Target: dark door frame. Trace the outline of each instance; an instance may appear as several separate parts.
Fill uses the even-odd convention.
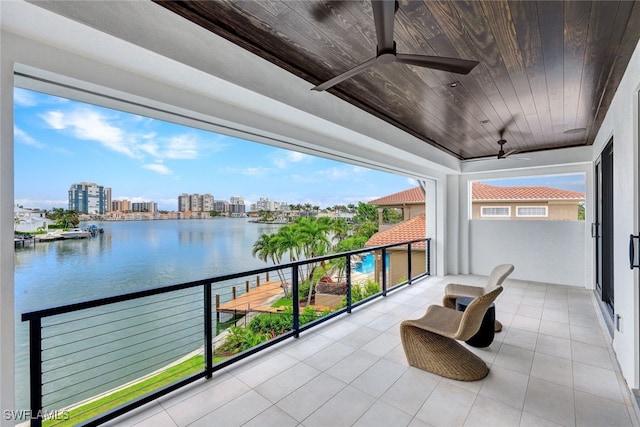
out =
[[[613,186],[613,137],[610,138],[595,165],[595,222],[594,226],[595,252],[596,294],[603,310],[607,314],[606,318],[607,324],[611,320],[610,333],[614,322],[615,310],[614,285],[613,230],[614,226],[613,215],[613,199],[614,195]]]

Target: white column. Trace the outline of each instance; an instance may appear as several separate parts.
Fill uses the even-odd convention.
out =
[[[13,163],[13,62],[10,46],[6,46],[5,38],[0,31],[0,112],[0,174],[0,421],[0,426],[14,426],[14,420],[5,420],[4,411],[14,409],[14,283],[13,212],[14,198]],[[0,14],[2,11],[2,2],[0,2]]]

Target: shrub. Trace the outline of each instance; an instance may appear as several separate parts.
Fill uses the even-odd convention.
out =
[[[223,346],[220,347],[220,351],[235,354],[255,346],[270,339],[267,335],[253,332],[252,330],[240,327],[234,326],[229,329],[230,332]]]
[[[368,280],[364,287],[359,285],[353,286],[351,292],[352,303],[358,302],[378,293],[381,289],[379,284],[376,281]],[[346,296],[343,302],[343,306],[346,306]]]

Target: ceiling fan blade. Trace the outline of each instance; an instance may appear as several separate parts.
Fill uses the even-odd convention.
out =
[[[505,158],[513,154],[517,153],[517,150],[515,149],[511,149],[513,150],[510,150],[505,153],[504,152],[503,158]]]
[[[511,124],[515,122],[516,115],[512,115],[511,117],[499,131],[499,135],[501,140],[504,139],[504,133],[509,126],[511,126]]]
[[[396,62],[418,66],[461,74],[467,74],[480,63],[478,61],[444,57],[407,54],[396,54]]]
[[[396,6],[396,0],[372,0],[372,5],[374,21],[376,32],[378,52],[390,51],[394,50],[394,21]]]
[[[377,63],[377,58],[374,57],[359,65],[329,80],[319,85],[315,86],[312,90],[319,91],[323,91],[328,89],[339,83],[352,77],[364,71]]]

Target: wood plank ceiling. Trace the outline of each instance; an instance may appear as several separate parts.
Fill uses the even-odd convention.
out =
[[[466,76],[397,63],[376,66],[331,88],[328,92],[461,159],[469,159],[497,155],[500,129],[505,128],[505,151],[529,152],[592,144],[633,51],[640,37],[640,1],[415,1],[401,0],[396,14],[394,34],[398,53],[445,56],[476,60],[481,63]],[[370,1],[172,1],[156,1],[162,6],[256,54],[315,85],[319,84],[375,56],[376,35]]]

